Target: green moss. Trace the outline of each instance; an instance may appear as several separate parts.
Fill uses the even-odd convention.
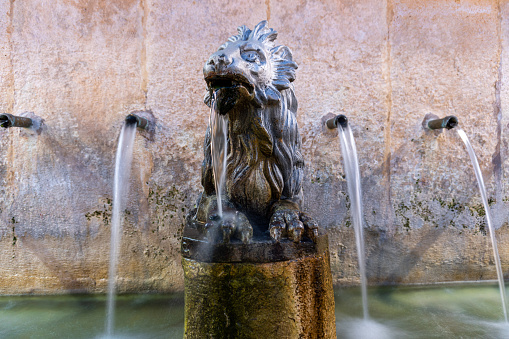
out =
[[[329,338],[322,329],[327,320],[334,324],[332,283],[330,285],[330,264],[320,256],[286,262],[277,262],[260,264],[240,263],[205,263],[186,259],[182,260],[185,280],[186,306],[186,338],[274,338],[278,337],[291,338]],[[306,335],[301,332],[302,324],[306,324]],[[320,326],[320,330],[314,330],[315,326]]]
[[[453,197],[451,202],[447,204],[447,207],[450,211],[460,213],[464,211],[465,210],[465,206],[456,201]]]
[[[12,230],[12,237],[13,235],[12,245],[15,246],[17,242],[17,238],[15,234],[15,228],[13,225]]]
[[[90,212],[89,212],[85,214],[85,218],[89,221],[90,221],[95,218],[100,219],[102,219],[103,224],[105,225],[109,225],[111,220],[112,208],[112,200],[109,198],[105,198],[103,202],[103,209]]]
[[[484,217],[486,216],[486,213],[483,204],[477,204],[479,205],[474,205],[469,207],[471,216],[476,216],[477,213],[477,216]]]
[[[410,228],[410,220],[406,215],[407,212],[410,211],[410,207],[406,205],[402,202],[401,201],[398,205],[398,206],[395,211],[396,216],[397,216],[402,219],[402,226],[408,231]]]

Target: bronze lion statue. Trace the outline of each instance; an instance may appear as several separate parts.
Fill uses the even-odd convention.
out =
[[[225,191],[223,201],[226,211],[222,219],[217,218],[216,189],[214,185],[211,155],[211,130],[209,125],[204,142],[204,159],[202,167],[202,184],[204,189],[192,219],[202,225],[209,238],[220,237],[227,243],[232,237],[248,243],[253,236],[263,236],[268,233],[276,241],[287,238],[299,243],[303,237],[314,239],[317,235],[317,224],[300,210],[302,195],[303,160],[301,152],[301,142],[296,120],[297,104],[293,86],[297,64],[293,61],[290,49],[285,46],[275,46],[276,31],[267,27],[267,21],[262,21],[251,30],[244,26],[238,27],[238,34],[229,38],[208,60],[203,68],[204,76],[208,89],[205,102],[210,108],[214,94],[217,113],[228,116],[228,144]]]

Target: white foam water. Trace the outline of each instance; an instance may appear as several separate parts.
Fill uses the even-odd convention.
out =
[[[506,301],[506,297],[504,279],[497,244],[495,233],[488,201],[484,182],[478,161],[471,144],[465,132],[460,127],[456,130],[464,143],[472,163],[483,203],[490,237],[494,254],[495,263],[497,274],[501,299],[504,316],[506,323],[508,320]]]
[[[121,239],[121,233],[122,219],[126,204],[126,199],[129,185],[129,181],[136,130],[136,123],[129,123],[125,122],[120,134],[117,148],[115,164],[113,200],[113,206],[111,228],[110,253],[108,281],[106,321],[106,333],[107,337],[112,337],[114,328],[116,285],[116,280],[119,248]]]
[[[342,329],[341,333],[341,337],[347,339],[389,339],[410,338],[410,336],[401,330],[396,328],[389,327],[388,325],[369,319],[344,318],[337,323],[337,327]]]
[[[344,129],[339,123],[338,127],[341,143],[340,141],[346,175],[348,192],[350,199],[350,210],[355,233],[358,258],[358,263],[360,275],[363,310],[364,319],[369,319],[367,289],[367,282],[365,264],[365,255],[363,229],[362,193],[361,191],[360,174],[357,154],[355,142],[351,129],[348,124]]]

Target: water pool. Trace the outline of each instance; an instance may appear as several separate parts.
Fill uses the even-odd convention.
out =
[[[509,338],[509,327],[503,320],[503,316],[497,284],[483,285],[468,285],[444,285],[428,287],[377,287],[368,289],[370,320],[363,320],[361,293],[359,287],[339,289],[335,289],[337,331],[337,338]],[[0,296],[0,338],[101,338],[104,334],[106,297],[101,295],[67,295],[63,296]],[[124,295],[117,298],[115,338],[183,338],[184,304],[183,295]]]
[[[505,322],[502,307],[498,285],[494,283],[489,285],[467,284],[462,285],[408,286],[369,288],[368,293],[370,320],[362,319],[361,295],[359,288],[335,289],[337,333],[337,338],[389,338],[393,339],[402,338],[422,339],[435,338],[509,338],[509,325]]]
[[[0,338],[49,338],[53,339],[106,338],[103,334],[105,332],[106,296],[102,295],[66,295],[64,296],[8,296],[0,297]],[[159,338],[183,338],[184,310],[184,302],[183,295],[123,295],[116,298],[115,338],[138,338],[142,339]]]

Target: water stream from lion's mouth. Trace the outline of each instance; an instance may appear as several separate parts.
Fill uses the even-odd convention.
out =
[[[462,129],[458,127],[457,131],[464,143],[466,147],[473,166],[474,171],[477,181],[483,203],[490,236],[493,250],[495,263],[497,274],[502,305],[505,321],[508,322],[508,319],[506,303],[506,297],[504,280],[502,268],[496,240],[495,231],[488,202],[485,186],[481,170],[477,158],[466,134]]]
[[[228,144],[227,136],[228,126],[228,118],[226,114],[223,115],[219,114],[217,107],[217,90],[213,94],[210,109],[211,148],[212,166],[216,191],[218,217],[223,218],[222,194],[224,188],[226,173],[227,152]]]
[[[367,282],[365,264],[365,255],[363,229],[362,195],[361,191],[360,174],[357,154],[355,142],[350,126],[343,127],[341,124],[338,124],[338,129],[341,142],[340,142],[343,158],[348,190],[350,201],[350,211],[354,228],[358,258],[358,263],[360,276],[363,311],[364,319],[369,319],[367,289]]]

